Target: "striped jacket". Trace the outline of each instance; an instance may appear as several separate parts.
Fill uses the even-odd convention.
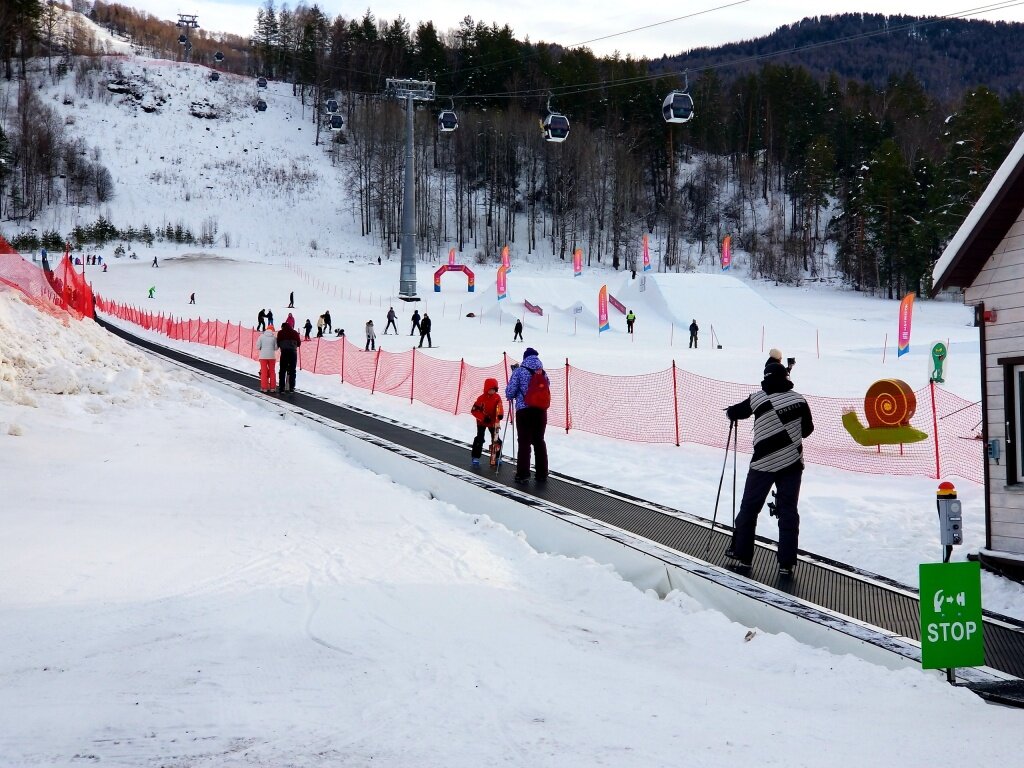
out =
[[[805,397],[791,390],[778,392],[754,392],[747,399],[728,408],[726,413],[731,420],[745,419],[753,415],[755,419],[753,427],[753,452],[750,467],[763,472],[778,472],[798,465],[803,467],[802,450],[802,439],[810,435],[814,428],[810,410]]]

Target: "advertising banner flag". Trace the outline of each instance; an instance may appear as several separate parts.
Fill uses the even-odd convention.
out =
[[[598,314],[599,332],[603,332],[610,329],[608,310],[608,292],[607,285],[603,285],[599,290],[598,299]]]
[[[574,277],[578,277],[582,275],[583,265],[583,258],[582,249],[578,248],[574,251],[573,260]]]
[[[643,271],[646,272],[651,270],[651,266],[649,252],[649,245],[648,236],[644,235],[642,239],[643,247]]]
[[[909,352],[912,318],[913,301],[916,295],[912,292],[906,295],[901,302],[899,312],[898,343],[898,358]]]
[[[724,271],[729,269],[731,264],[731,235],[726,235],[723,240],[722,247],[721,258],[722,270]]]
[[[507,271],[506,266],[502,265],[498,267],[497,276],[497,284],[496,288],[497,292],[497,297],[499,301],[507,298],[507,294],[506,275]]]
[[[502,265],[505,269],[506,273],[511,271],[510,259],[508,246],[507,245],[503,247],[501,255],[502,261]]]
[[[456,266],[456,252],[455,248],[451,248],[449,252],[449,258],[448,262],[449,266]]]

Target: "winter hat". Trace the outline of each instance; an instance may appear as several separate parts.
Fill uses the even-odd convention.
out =
[[[523,353],[523,358],[533,356],[537,356],[538,354],[537,350],[531,347],[527,347]]]
[[[266,329],[266,330],[270,331],[274,331],[275,330],[275,326],[273,324],[269,324]]]
[[[484,394],[488,393],[492,389],[498,389],[498,383],[496,378],[487,378],[484,382],[483,388]]]
[[[789,378],[788,372],[785,366],[778,362],[770,361],[765,368],[764,378],[762,382],[762,390],[769,393],[788,391],[794,387]]]
[[[782,354],[780,350],[776,348],[772,348],[769,352],[769,358],[778,361],[780,364],[782,360]]]

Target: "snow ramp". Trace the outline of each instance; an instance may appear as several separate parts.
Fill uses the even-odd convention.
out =
[[[628,275],[612,294],[639,314],[642,306],[656,317],[661,317],[684,331],[695,318],[698,323],[702,342],[710,343],[712,326],[719,343],[730,348],[760,346],[763,327],[767,345],[777,346],[789,339],[813,336],[814,330],[809,324],[781,310],[759,295],[745,282],[729,275],[678,273],[648,273],[632,280]]]

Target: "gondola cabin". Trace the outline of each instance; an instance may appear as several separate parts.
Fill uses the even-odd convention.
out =
[[[691,120],[694,116],[694,104],[691,96],[686,91],[673,91],[666,96],[663,105],[663,116],[665,121],[669,123],[685,123]]]
[[[261,76],[257,80],[257,87],[262,88],[267,88],[267,82],[266,78]]]
[[[223,53],[219,51],[217,51],[214,56],[214,60],[219,63],[223,62],[225,57]]]
[[[178,40],[179,44],[180,44],[184,45],[188,40],[187,41],[187,36],[184,34],[180,34]]]
[[[255,109],[260,112],[265,112],[267,109],[267,104],[265,100],[261,98],[257,100]]]
[[[330,99],[326,101],[325,107],[327,112],[331,114],[338,112],[339,106],[337,100],[333,99]]]
[[[339,131],[343,128],[344,124],[344,120],[340,114],[331,114],[330,122],[329,126],[332,131]]]
[[[217,72],[211,72],[209,77],[210,81],[214,82],[219,81],[221,75]]]
[[[456,113],[452,110],[444,110],[439,114],[438,121],[438,128],[441,133],[447,133],[454,132],[458,127],[458,118]]]
[[[542,125],[545,140],[551,142],[563,142],[567,137],[569,133],[569,121],[565,116],[559,113],[549,113],[543,121]]]

